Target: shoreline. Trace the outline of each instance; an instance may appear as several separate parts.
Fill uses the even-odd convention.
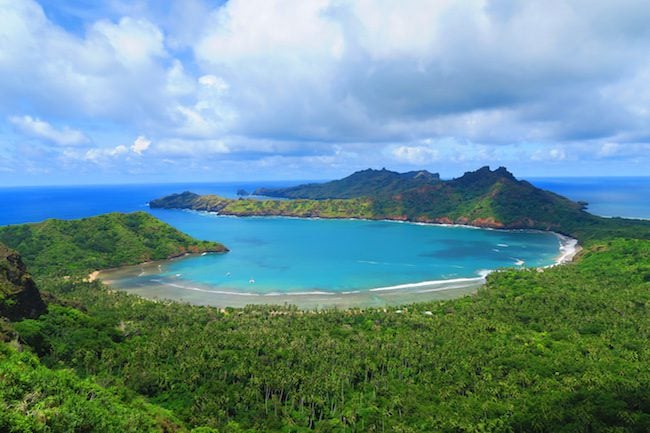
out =
[[[247,215],[225,214],[219,212],[181,208],[155,208],[156,210],[189,212],[212,217],[227,218],[266,218],[287,219],[310,220],[331,220],[352,221],[381,222],[409,224],[424,226],[431,226],[453,228],[461,228],[481,230],[488,230],[512,232],[526,232],[549,233],[560,234],[554,231],[531,228],[509,228],[453,223],[433,222],[415,221],[404,219],[376,218],[350,217],[333,217],[311,216],[273,215]]]
[[[561,234],[552,231],[558,238],[560,243],[560,249],[559,247],[560,255],[556,259],[556,263],[545,267],[546,268],[560,265],[572,262],[578,254],[582,249],[577,239]]]
[[[432,280],[344,291],[339,292],[315,289],[310,291],[260,293],[216,288],[208,285],[161,278],[150,279],[148,284],[139,283],[129,287],[119,287],[112,285],[117,281],[128,278],[157,274],[161,266],[171,261],[183,259],[194,255],[188,254],[180,257],[107,270],[97,271],[88,276],[91,280],[100,279],[111,288],[125,291],[149,299],[157,300],[164,299],[201,305],[211,305],[221,307],[242,307],[252,304],[292,304],[304,309],[333,308],[345,308],[398,305],[461,297],[474,293],[485,284],[487,276],[495,270],[482,270],[477,277],[468,277],[440,280]],[[559,243],[558,254],[552,263],[539,269],[547,268],[571,262],[581,249],[576,239],[554,232],[531,229],[497,229],[455,224],[456,225],[389,220],[366,220],[422,225],[522,232],[536,232],[551,233],[557,237]],[[279,216],[252,216],[262,218],[323,219]],[[219,217],[237,217],[208,212],[184,210]],[[513,269],[530,269],[524,268],[513,267]],[[363,221],[360,219],[350,219],[354,221]]]
[[[385,307],[456,298],[475,293],[478,288],[484,285],[486,279],[482,277],[460,279],[429,281],[382,288],[378,291],[374,290],[354,290],[337,292],[318,290],[309,291],[257,293],[217,289],[191,282],[184,283],[177,280],[152,279],[147,282],[155,284],[135,284],[131,286],[113,287],[111,279],[103,281],[109,287],[155,301],[168,300],[199,305],[207,305],[224,308],[229,307],[241,308],[251,304],[264,305],[294,305],[301,309],[312,310],[331,308],[348,308]],[[132,271],[139,272],[140,268]]]

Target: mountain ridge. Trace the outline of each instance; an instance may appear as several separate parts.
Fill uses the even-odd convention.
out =
[[[519,180],[503,166],[492,171],[488,165],[473,171],[469,171],[457,178],[449,180],[440,180],[438,176],[423,170],[404,173],[398,173],[387,170],[362,170],[340,180],[317,184],[308,184],[283,189],[257,190],[256,194],[266,194],[274,197],[307,196],[312,198],[293,198],[289,200],[273,200],[229,199],[212,195],[201,196],[188,191],[153,200],[149,204],[151,208],[177,208],[220,213],[224,215],[245,216],[284,216],[305,217],[383,219],[444,224],[458,224],[489,228],[516,229],[535,229],[555,231],[568,235],[579,233],[580,227],[606,225],[602,218],[592,215],[585,211],[583,203],[575,202],[552,192],[540,189],[525,180]]]
[[[342,179],[321,183],[312,183],[286,188],[259,188],[254,191],[255,195],[283,198],[300,199],[333,199],[356,198],[394,194],[407,189],[440,181],[440,175],[436,173],[431,173],[426,170],[420,170],[400,173],[384,169],[378,170],[370,169],[358,171]]]

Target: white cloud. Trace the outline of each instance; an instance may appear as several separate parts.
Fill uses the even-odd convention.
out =
[[[628,25],[631,20],[639,25],[650,14],[641,1],[630,1],[621,7],[603,2],[586,4],[558,1],[503,2],[430,0],[406,0],[402,2],[357,0],[345,1],[271,1],[231,0],[212,14],[211,23],[193,48],[204,72],[222,77],[228,84],[238,119],[230,132],[260,136],[317,139],[337,141],[412,140],[414,131],[422,136],[441,135],[497,144],[536,139],[573,140],[592,128],[597,118],[610,117],[594,132],[603,138],[616,133],[626,116],[614,116],[614,105],[641,113],[639,97],[632,93],[636,103],[599,90],[628,76],[643,64],[648,43],[640,27]],[[472,128],[463,130],[458,124],[469,117],[475,118]],[[639,122],[637,133],[648,133],[647,122]],[[345,105],[357,108],[352,117]],[[601,95],[601,102],[588,95]],[[610,15],[621,18],[610,22]],[[576,122],[565,122],[568,116]]]
[[[196,90],[196,86],[192,77],[187,74],[182,63],[178,59],[174,59],[172,66],[168,69],[167,73],[165,89],[167,93],[176,97],[180,97],[192,95]]]
[[[166,55],[166,51],[163,44],[163,35],[159,28],[147,20],[136,20],[129,17],[123,17],[117,24],[107,21],[99,21],[92,26],[91,33],[93,38],[106,38],[119,62],[128,67],[137,67],[153,61],[155,57],[161,57]]]
[[[197,54],[203,62],[220,64],[226,62],[257,58],[262,61],[272,61],[277,60],[277,64],[296,62],[301,63],[311,59],[321,63],[324,54],[331,58],[337,58],[342,50],[343,37],[336,22],[328,18],[327,12],[333,4],[328,0],[298,1],[271,0],[257,1],[244,1],[236,0],[228,2],[214,12],[203,36],[195,46]]]
[[[150,140],[143,136],[138,136],[131,147],[131,151],[139,155],[141,155],[147,150],[148,150],[151,144],[151,140]]]
[[[645,0],[597,1],[530,0],[525,2],[472,0],[457,2],[449,0],[232,0],[210,4],[201,0],[175,0],[171,6],[147,1],[129,2],[113,1],[80,18],[82,25],[67,29],[68,21],[57,21],[56,2],[47,5],[48,15],[35,0],[0,1],[0,116],[24,134],[62,145],[66,150],[44,145],[46,155],[28,154],[34,165],[44,165],[73,146],[78,161],[115,161],[141,164],[146,154],[148,166],[155,166],[154,158],[178,155],[201,162],[203,157],[259,161],[280,160],[328,162],[337,146],[361,155],[372,155],[371,162],[409,165],[446,162],[468,165],[518,155],[525,159],[568,163],[581,157],[600,162],[607,160],[647,161],[646,143],[650,134],[650,59],[649,9]],[[84,133],[68,126],[93,124],[93,149]],[[352,167],[367,160],[337,155],[336,164]],[[131,140],[144,130],[156,143],[143,136],[138,143]],[[27,106],[31,116],[13,116],[24,111]]]
[[[47,122],[27,115],[23,116],[11,116],[9,120],[19,131],[29,136],[46,140],[62,146],[75,146],[89,143],[89,138],[81,131],[64,126],[63,128],[57,129]]]
[[[228,84],[222,79],[214,75],[204,75],[198,78],[199,84],[216,89],[220,93],[228,91]]]
[[[129,151],[127,147],[123,145],[119,145],[113,148],[94,148],[87,151],[84,156],[83,159],[93,162],[99,162],[104,159],[109,158],[113,158],[128,153]]]
[[[440,151],[434,148],[427,146],[415,146],[403,145],[394,148],[391,153],[397,161],[415,165],[425,165],[438,160],[440,157]]]
[[[69,32],[49,20],[36,2],[29,0],[15,2],[5,1],[0,2],[0,98],[5,102],[0,110],[18,111],[21,104],[29,104],[40,117],[55,115],[60,118],[100,118],[132,126],[157,118],[160,123],[167,106],[174,103],[175,93],[167,85],[168,72],[173,75],[173,64],[164,45],[164,35],[158,27],[148,20],[125,17],[116,22],[105,20],[85,23],[85,34],[77,35]]]
[[[567,159],[567,154],[564,148],[559,147],[555,146],[547,149],[540,149],[533,152],[530,158],[534,161],[561,161]]]
[[[599,150],[596,154],[601,157],[606,157],[615,155],[620,151],[620,147],[621,147],[618,143],[610,142],[606,142],[601,145]]]
[[[166,157],[198,157],[199,159],[217,154],[218,155],[229,154],[231,150],[226,143],[221,140],[191,140],[174,138],[161,140],[155,144],[155,149],[157,153]]]

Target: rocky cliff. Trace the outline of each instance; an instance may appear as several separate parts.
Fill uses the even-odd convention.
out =
[[[25,318],[35,318],[47,309],[36,286],[32,278],[27,271],[25,266],[19,254],[0,243],[0,315],[11,320],[19,320]]]

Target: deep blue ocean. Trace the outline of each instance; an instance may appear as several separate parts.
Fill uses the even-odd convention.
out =
[[[37,222],[50,218],[72,219],[90,216],[114,211],[125,212],[140,210],[148,211],[147,201],[169,194],[188,190],[201,194],[211,193],[228,197],[236,197],[236,191],[240,188],[250,192],[259,187],[280,187],[300,184],[306,181],[275,181],[257,181],[253,182],[221,183],[193,183],[91,186],[52,186],[0,188],[0,225],[17,224],[29,222]],[[650,177],[628,177],[594,178],[533,178],[528,180],[538,187],[552,191],[574,200],[581,200],[589,203],[588,210],[597,215],[650,219]]]
[[[321,220],[306,220],[286,218],[236,218],[173,210],[148,210],[147,201],[169,194],[189,190],[200,194],[211,193],[234,198],[238,189],[253,190],[258,187],[289,186],[289,182],[239,182],[240,183],[128,185],[59,187],[21,187],[0,189],[0,225],[42,221],[48,218],[74,219],[110,212],[147,211],[164,221],[195,237],[223,242],[232,250],[229,254],[201,256],[165,264],[151,275],[151,271],[125,276],[124,284],[133,287],[160,282],[179,291],[200,287],[202,291],[243,292],[261,294],[315,292],[351,292],[432,281],[475,279],[486,270],[503,267],[542,266],[553,264],[559,253],[559,239],[551,233],[511,232],[455,227],[444,227],[379,221]],[[570,198],[589,202],[589,210],[599,215],[650,218],[650,178],[564,179],[531,179],[536,186],[554,191]],[[175,293],[165,293],[169,297],[176,297]]]
[[[590,177],[580,178],[536,178],[528,180],[538,187],[555,192],[576,201],[584,201],[589,204],[587,211],[600,216],[650,219],[650,177],[612,177],[608,178]]]

